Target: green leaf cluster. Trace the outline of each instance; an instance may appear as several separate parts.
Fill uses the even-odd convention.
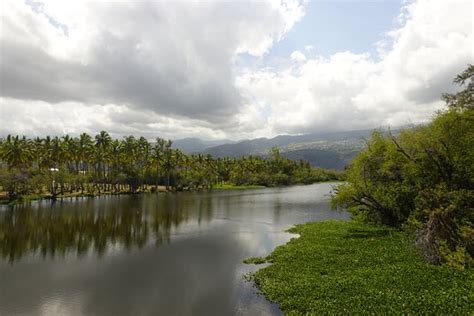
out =
[[[396,227],[405,225],[415,231],[417,243],[430,261],[437,262],[446,261],[457,267],[469,265],[474,254],[474,235],[473,231],[474,213],[474,138],[474,109],[465,96],[465,92],[472,88],[473,72],[470,78],[464,79],[463,84],[469,81],[466,88],[460,92],[459,105],[451,104],[448,109],[438,112],[429,124],[404,130],[397,135],[375,131],[367,142],[366,147],[354,160],[347,172],[347,182],[339,187],[332,201],[334,207],[345,207],[357,218]]]

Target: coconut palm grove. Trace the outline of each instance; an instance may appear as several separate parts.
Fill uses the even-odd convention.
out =
[[[180,150],[171,148],[172,141],[158,138],[153,143],[142,137],[128,136],[120,140],[111,138],[107,131],[102,131],[94,137],[84,133],[78,137],[62,136],[29,139],[24,136],[10,135],[1,140],[1,148],[3,167],[1,171],[2,187],[8,194],[4,198],[12,201],[38,197],[54,198],[68,194],[93,195],[108,193],[116,194],[120,193],[155,192],[161,185],[167,190],[181,190],[208,189],[221,185],[237,185],[274,186],[296,184],[304,184],[339,179],[340,173],[319,168],[312,168],[307,161],[293,161],[281,157],[278,148],[272,149],[266,159],[259,156],[252,156],[235,159],[229,158],[214,159],[209,155],[185,155]]]

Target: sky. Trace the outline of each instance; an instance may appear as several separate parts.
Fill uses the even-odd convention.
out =
[[[3,0],[0,9],[0,135],[17,134],[30,136],[94,134],[106,129],[114,138],[129,135],[177,139],[188,137],[207,139],[242,139],[290,134],[330,132],[425,123],[444,105],[440,98],[441,93],[457,91],[451,80],[473,61],[473,0],[375,0],[367,1],[347,0],[307,1],[287,0],[233,1],[37,1]]]

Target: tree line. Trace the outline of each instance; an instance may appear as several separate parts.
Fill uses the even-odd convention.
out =
[[[338,179],[338,173],[317,168],[312,168],[307,161],[293,161],[282,157],[277,147],[270,150],[268,158],[253,156],[237,158],[214,158],[210,155],[194,154],[188,155],[172,147],[172,141],[157,137],[153,143],[142,137],[127,136],[122,139],[114,139],[104,130],[93,137],[86,133],[81,133],[78,137],[64,136],[28,138],[24,136],[12,135],[0,139],[0,184],[10,200],[19,199],[25,196],[48,194],[53,197],[71,193],[94,195],[106,192],[112,193],[150,191],[156,191],[161,185],[167,190],[209,189],[218,184],[274,186],[300,183],[304,184],[327,180]]]
[[[333,199],[334,206],[346,208],[358,218],[391,226],[407,228],[413,232],[418,245],[427,259],[433,262],[446,262],[454,267],[461,268],[471,265],[474,254],[474,93],[474,66],[470,65],[466,70],[456,77],[455,82],[461,86],[461,91],[453,94],[444,94],[442,98],[447,102],[447,108],[438,112],[431,123],[402,131],[399,135],[395,136],[390,133],[375,132],[367,142],[366,147],[354,160],[346,172],[347,182],[339,187]]]

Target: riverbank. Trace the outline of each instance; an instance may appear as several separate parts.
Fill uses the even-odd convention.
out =
[[[80,197],[93,197],[113,195],[126,195],[147,193],[154,192],[167,192],[166,187],[164,186],[159,186],[156,190],[150,186],[150,187],[144,190],[140,190],[135,192],[131,192],[127,190],[114,191],[106,191],[90,193],[86,192],[82,193],[80,192],[65,192],[62,194],[57,194],[55,199],[69,198]],[[53,198],[51,193],[32,194],[24,195],[17,199],[12,200],[8,199],[8,195],[7,192],[0,192],[0,204],[8,204],[13,205],[38,200],[52,200]]]
[[[426,263],[415,248],[405,232],[383,227],[357,223],[353,221],[328,221],[309,223],[296,226],[289,231],[300,234],[299,238],[292,239],[288,244],[278,247],[266,259],[271,265],[257,271],[251,278],[266,298],[279,304],[282,311],[288,314],[449,314],[470,314],[474,309],[474,270],[458,271],[446,266],[437,266]],[[251,257],[248,263],[258,263],[263,261]]]
[[[225,184],[218,184],[212,187],[214,188],[211,189],[222,190],[238,190],[257,189],[266,188],[266,186],[256,185],[243,185]]]
[[[67,192],[57,195],[56,199],[76,197],[95,197],[109,195],[124,195],[148,193],[161,192],[161,193],[181,191],[190,191],[188,190],[167,190],[165,186],[160,186],[156,187],[151,185],[134,192],[131,192],[127,190],[117,191],[106,191],[90,193],[73,192],[71,193]],[[0,204],[9,204],[14,205],[36,200],[51,200],[53,196],[49,193],[23,195],[20,199],[10,200],[9,201],[7,192],[0,191]],[[244,190],[266,188],[265,186],[257,185],[245,185],[223,184],[220,184],[213,186],[212,190]],[[205,190],[203,189],[192,189],[194,191]]]

